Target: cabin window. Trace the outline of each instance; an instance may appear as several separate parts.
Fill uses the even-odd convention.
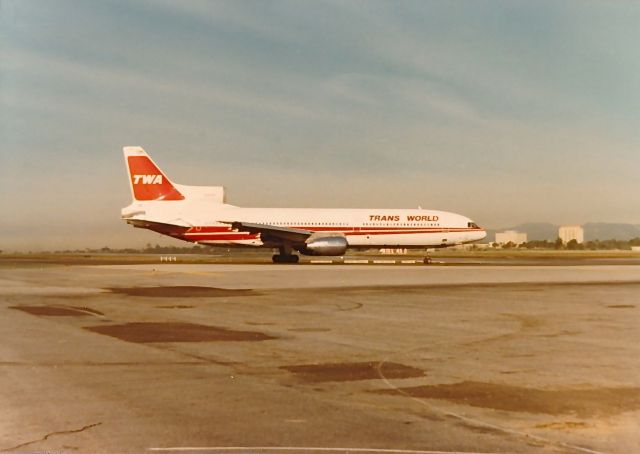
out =
[[[479,228],[479,227],[476,223],[472,222],[468,222],[468,227],[471,228]]]

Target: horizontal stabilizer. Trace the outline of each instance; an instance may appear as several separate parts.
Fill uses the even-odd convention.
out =
[[[172,236],[178,236],[189,230],[191,227],[165,223],[143,220],[145,219],[126,219],[127,223],[134,226],[134,227],[148,229],[165,235]]]

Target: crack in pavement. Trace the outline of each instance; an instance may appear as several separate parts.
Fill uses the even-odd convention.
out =
[[[59,435],[72,434],[82,432],[88,429],[98,426],[102,424],[102,422],[99,422],[87,425],[78,429],[74,429],[61,431],[57,431],[49,433],[39,439],[23,443],[12,447],[0,449],[0,452],[13,451],[35,443],[46,441],[50,437],[55,435]]]

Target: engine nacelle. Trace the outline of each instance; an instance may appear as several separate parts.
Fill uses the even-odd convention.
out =
[[[346,251],[348,247],[348,243],[345,237],[341,236],[328,236],[324,237],[309,238],[304,247],[299,250],[299,252],[305,255],[320,256],[336,256],[343,255]]]

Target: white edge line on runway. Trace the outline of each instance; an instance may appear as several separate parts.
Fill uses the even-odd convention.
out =
[[[272,446],[268,447],[241,447],[166,447],[162,448],[160,447],[148,448],[148,451],[163,452],[176,451],[180,452],[195,451],[231,451],[238,450],[247,451],[251,450],[262,451],[307,451],[330,452],[363,452],[378,453],[401,454],[498,454],[496,453],[461,451],[445,451],[423,450],[388,449],[368,448],[348,448],[326,447],[276,447]]]

